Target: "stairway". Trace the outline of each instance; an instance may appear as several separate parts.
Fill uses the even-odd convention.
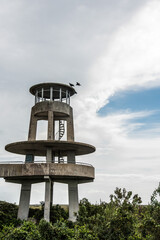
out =
[[[60,140],[62,140],[60,139],[64,136],[65,130],[64,121],[63,120],[59,120],[59,130],[56,134],[56,135],[59,141]],[[64,163],[64,159],[61,153],[60,152],[59,150],[58,155],[58,163]]]
[[[65,132],[64,121],[60,120],[59,121],[59,140],[62,138]]]

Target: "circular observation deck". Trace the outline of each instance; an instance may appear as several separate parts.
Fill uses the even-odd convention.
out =
[[[70,97],[77,93],[76,92],[74,88],[70,86],[65,84],[55,83],[40,83],[42,84],[38,84],[31,87],[29,91],[30,91],[31,94],[35,96],[35,104],[39,102],[48,101],[56,101],[65,102],[70,105]]]
[[[63,156],[67,156],[68,151],[72,151],[76,154],[74,155],[83,155],[87,154],[92,153],[96,150],[94,146],[84,143],[68,141],[63,141],[43,140],[35,140],[33,141],[24,141],[12,143],[5,146],[5,150],[6,150],[13,153],[25,155],[28,154],[32,154],[35,156],[46,156],[47,150],[49,147],[55,154],[56,155],[60,151]]]
[[[48,176],[53,180],[51,181],[64,182],[68,182],[68,180],[76,180],[80,183],[91,181],[93,181],[95,176],[94,170],[94,166],[87,166],[79,164],[70,164],[44,163],[28,163],[26,164],[1,164],[0,169],[0,177],[2,177],[9,181],[13,182],[15,181],[20,182],[23,180],[29,180],[36,183],[37,182],[43,182],[45,181],[45,177]]]

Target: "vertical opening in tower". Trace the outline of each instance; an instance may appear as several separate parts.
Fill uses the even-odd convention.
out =
[[[56,120],[55,123],[55,140],[60,140],[64,141],[67,140],[67,122],[64,120]]]
[[[47,133],[48,125],[48,121],[44,120],[41,120],[37,122],[37,130],[36,139],[39,140],[47,140]]]

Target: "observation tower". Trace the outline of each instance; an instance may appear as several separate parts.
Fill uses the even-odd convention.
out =
[[[94,181],[94,167],[88,164],[80,163],[76,162],[76,156],[91,153],[95,151],[95,147],[88,144],[74,141],[74,134],[73,113],[72,108],[70,105],[70,98],[76,93],[74,87],[59,83],[43,83],[32,86],[30,89],[30,93],[35,97],[35,103],[31,110],[30,122],[28,136],[28,141],[23,141],[11,143],[5,146],[6,150],[12,153],[25,155],[25,161],[19,162],[5,162],[0,164],[0,177],[4,178],[6,182],[21,184],[21,190],[19,203],[18,218],[23,220],[27,220],[29,211],[31,188],[32,184],[43,182],[45,182],[44,215],[45,220],[50,221],[50,207],[53,202],[53,188],[54,182],[68,184],[69,214],[69,220],[76,221],[76,215],[79,209],[78,198],[78,184],[90,182]],[[41,140],[37,140],[37,123],[41,120],[45,120],[48,122],[47,133],[47,139]],[[45,157],[45,161],[40,160],[41,156]]]

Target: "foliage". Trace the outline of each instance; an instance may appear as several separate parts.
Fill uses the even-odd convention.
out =
[[[17,215],[18,209],[17,205],[9,203],[4,201],[0,201],[0,230],[2,229],[3,225],[7,225],[11,224],[15,225],[19,224],[20,221],[17,220]]]
[[[16,240],[20,239],[33,240],[59,240],[63,239],[74,240],[82,240],[80,239],[90,240],[156,240],[160,239],[160,203],[158,200],[160,193],[160,186],[152,193],[150,204],[145,206],[140,204],[142,203],[141,199],[137,194],[133,195],[131,191],[126,191],[125,189],[117,188],[112,195],[110,195],[110,203],[102,202],[99,204],[92,204],[85,198],[81,200],[79,207],[79,211],[76,224],[67,220],[68,216],[68,213],[58,205],[51,208],[51,222],[49,223],[42,219],[43,215],[43,203],[40,208],[32,209],[30,211],[30,217],[34,217],[36,220],[34,224],[32,221],[17,222],[16,218],[17,212],[17,206],[13,204],[9,204],[4,202],[0,202],[0,224],[1,228],[0,235],[0,239],[5,240]]]
[[[53,224],[49,223],[42,219],[40,222],[39,227],[39,231],[43,240],[49,240],[47,239],[54,240],[62,240],[60,239],[67,240],[71,240],[74,235],[74,231],[71,229],[67,227],[66,223],[61,221],[57,221],[57,223]]]
[[[29,218],[34,218],[35,219],[38,224],[39,222],[44,216],[44,209],[41,208],[43,207],[36,208],[30,207],[29,212]]]
[[[73,239],[77,240],[81,239],[90,240],[98,240],[97,233],[96,235],[93,231],[89,230],[87,226],[86,225],[82,226],[80,226],[76,225],[74,228],[74,237]]]
[[[107,204],[103,202],[99,205],[93,205],[89,203],[87,199],[83,199],[80,204],[80,208],[78,218],[78,224],[82,225],[86,224],[92,232],[94,232],[98,237],[100,239],[116,240],[121,239],[128,239],[129,236],[133,234],[134,230],[134,225],[137,219],[137,214],[139,209],[138,206],[141,202],[141,199],[136,195],[132,196],[132,191],[128,192],[124,189],[118,189],[117,187],[113,195],[110,196],[110,203]]]
[[[55,205],[57,206],[53,206],[51,207],[50,216],[50,220],[52,223],[56,223],[58,221],[56,220],[61,220],[63,218],[65,220],[69,219],[68,218],[68,210],[67,212],[59,205]]]
[[[41,237],[36,225],[32,222],[28,221],[24,221],[22,225],[20,226],[15,228],[13,225],[11,225],[8,227],[4,227],[1,233],[0,234],[0,239],[5,240],[41,240]]]
[[[50,240],[54,239],[54,233],[52,224],[47,222],[46,221],[42,219],[39,224],[39,231],[41,235],[41,237],[45,240],[50,239]]]
[[[50,215],[50,219],[51,223],[56,223],[56,221],[61,219],[62,218],[67,220],[68,218],[68,212],[67,212],[59,205],[55,205],[57,206],[51,206]],[[44,205],[42,201],[41,203],[41,208],[30,208],[29,213],[29,218],[33,218],[39,223],[42,218],[43,220],[44,214]]]

